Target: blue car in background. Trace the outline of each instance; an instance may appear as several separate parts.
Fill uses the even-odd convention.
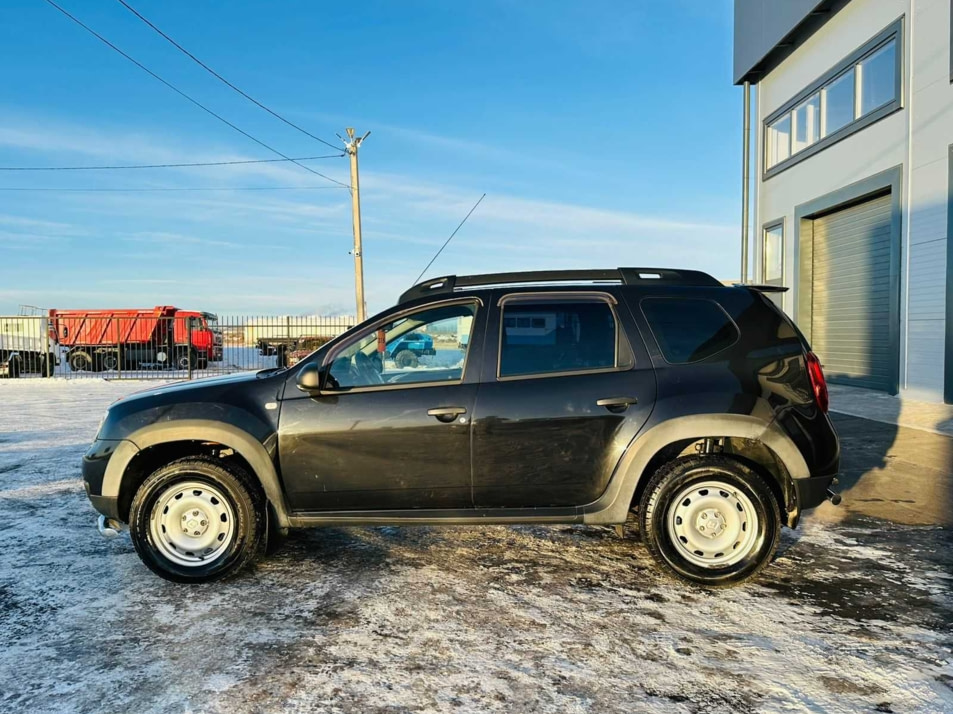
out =
[[[387,346],[386,356],[392,359],[399,368],[411,368],[419,366],[419,357],[436,354],[433,338],[425,333],[412,332],[402,336]]]

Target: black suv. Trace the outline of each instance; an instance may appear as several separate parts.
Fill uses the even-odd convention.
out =
[[[592,524],[622,526],[635,513],[642,538],[658,562],[682,579],[713,586],[732,585],[754,576],[773,558],[782,524],[794,528],[802,512],[829,498],[839,459],[838,439],[827,413],[827,391],[819,362],[798,330],[758,287],[725,287],[707,274],[685,270],[623,268],[445,277],[416,284],[394,306],[322,346],[295,366],[161,387],[123,399],[111,406],[82,464],[86,490],[107,536],[128,522],[134,546],[147,566],[164,578],[182,582],[210,581],[234,574],[258,555],[269,535],[297,527],[399,524]],[[411,332],[433,336],[435,349],[413,366],[394,363],[389,347]]]

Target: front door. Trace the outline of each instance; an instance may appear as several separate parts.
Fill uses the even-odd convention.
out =
[[[547,295],[529,293],[505,295],[487,331],[483,376],[473,425],[474,501],[477,507],[535,507],[584,505],[599,498],[623,452],[647,419],[655,399],[655,375],[632,317],[607,293],[564,292]]]
[[[458,508],[472,508],[470,456],[470,425],[478,386],[479,360],[471,360],[470,350],[482,344],[473,328],[481,318],[476,301],[462,300],[392,317],[361,332],[329,354],[325,364],[325,391],[313,397],[296,389],[293,377],[286,388],[279,422],[279,454],[282,476],[292,511]],[[426,345],[410,353],[408,334],[414,334],[413,345]]]

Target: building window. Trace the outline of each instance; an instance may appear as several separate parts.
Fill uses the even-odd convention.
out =
[[[816,93],[793,110],[793,154],[815,143],[820,137],[820,93]]]
[[[764,165],[766,178],[883,117],[901,107],[902,48],[902,19],[871,40],[770,116],[765,120]]]
[[[825,136],[832,134],[851,123],[855,117],[855,105],[854,92],[856,83],[854,67],[836,79],[822,91],[825,98],[824,127]]]
[[[783,257],[784,249],[783,223],[777,223],[764,229],[763,236],[762,265],[762,280],[765,284],[781,286],[783,281],[784,263]]]

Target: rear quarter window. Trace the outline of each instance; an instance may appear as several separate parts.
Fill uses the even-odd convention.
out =
[[[722,307],[712,300],[691,298],[646,298],[641,301],[641,307],[665,360],[672,364],[683,364],[701,361],[726,349],[735,343],[739,337],[738,328]]]

